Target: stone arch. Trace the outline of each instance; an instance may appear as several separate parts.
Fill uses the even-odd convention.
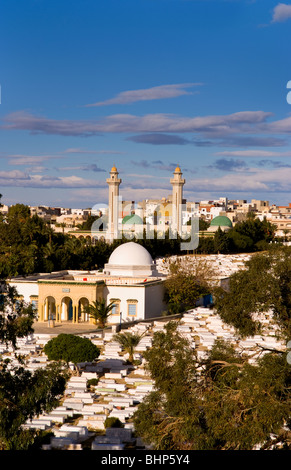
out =
[[[88,322],[90,318],[88,314],[89,313],[84,312],[84,308],[89,305],[89,301],[87,297],[81,297],[78,301],[78,316],[81,321]]]
[[[86,245],[88,246],[92,245],[92,237],[89,235],[87,235],[84,240],[85,240]]]
[[[45,322],[47,319],[48,321],[57,319],[56,318],[56,301],[54,297],[50,295],[46,297],[44,301],[44,318]]]
[[[73,302],[70,296],[64,296],[61,301],[61,316],[62,320],[67,321],[72,321],[73,319]]]

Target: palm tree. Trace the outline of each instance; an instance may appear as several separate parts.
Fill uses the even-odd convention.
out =
[[[84,311],[89,314],[90,317],[94,319],[94,323],[102,328],[105,328],[108,318],[111,314],[111,312],[114,306],[114,302],[112,302],[108,305],[106,305],[106,303],[105,299],[100,298],[99,300],[94,301],[90,304],[84,308]]]
[[[144,333],[140,335],[138,334],[134,334],[130,332],[125,332],[123,333],[119,333],[115,335],[114,334],[113,340],[117,341],[129,355],[129,359],[127,360],[132,363],[134,359],[133,357],[135,349],[138,345]]]

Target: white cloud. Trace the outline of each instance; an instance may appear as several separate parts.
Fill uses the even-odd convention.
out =
[[[35,174],[36,175],[30,175],[27,173],[15,170],[11,171],[0,171],[0,185],[3,186],[15,187],[46,188],[99,188],[107,187],[106,181],[101,181],[91,180],[72,175],[73,176],[47,176]]]
[[[289,4],[280,3],[274,8],[273,13],[272,22],[282,22],[287,20],[291,18],[291,5]]]
[[[185,83],[181,84],[163,85],[145,89],[131,90],[122,92],[113,98],[103,101],[98,102],[91,104],[87,104],[86,107],[93,107],[116,104],[126,104],[141,101],[156,100],[161,99],[172,98],[192,93],[185,90],[185,88],[190,88],[196,86],[203,85],[200,83]]]
[[[65,154],[99,154],[103,155],[110,154],[125,154],[125,152],[123,152],[112,150],[88,150],[80,148],[69,148],[60,153]]]
[[[26,180],[24,181],[30,180],[30,176],[25,172],[24,172],[17,170],[12,170],[10,171],[0,171],[0,180],[6,180],[10,185],[11,180],[22,180],[20,181]]]
[[[237,151],[224,151],[215,153],[215,155],[223,156],[240,157],[249,157],[253,158],[260,157],[258,158],[279,157],[291,157],[291,152],[275,152],[263,150],[239,150]]]
[[[6,154],[2,153],[4,154],[0,154],[0,158],[4,158],[9,160],[9,164],[12,165],[30,165],[39,164],[51,159],[58,158],[60,158],[58,156],[50,155],[35,155],[13,154]]]
[[[219,138],[240,133],[244,134],[258,132],[266,132],[272,130],[272,125],[268,126],[265,121],[273,113],[261,111],[247,111],[234,113],[227,115],[216,115],[189,117],[185,117],[171,114],[159,113],[140,116],[128,114],[117,114],[93,121],[60,120],[50,119],[33,115],[25,112],[19,111],[6,116],[3,120],[2,128],[13,130],[25,130],[35,134],[48,134],[72,136],[89,136],[107,133],[139,133],[143,132],[194,133],[202,134],[207,137]],[[282,120],[282,124],[278,123],[273,125],[273,130],[283,131],[291,126],[291,117],[290,123],[286,120]]]
[[[267,193],[275,193],[283,192],[290,193],[291,189],[291,168],[266,169],[250,168],[244,172],[232,173],[230,178],[229,173],[219,178],[200,178],[189,180],[186,189],[190,191],[192,187],[194,191],[229,192],[237,193],[238,192],[247,193],[248,191],[253,192],[258,192],[263,191]]]

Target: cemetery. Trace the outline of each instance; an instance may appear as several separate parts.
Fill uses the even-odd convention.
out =
[[[78,364],[78,370],[71,364],[71,375],[59,406],[49,413],[36,416],[24,424],[22,428],[46,430],[52,433],[49,444],[43,445],[42,450],[82,450],[86,448],[98,450],[144,449],[145,445],[135,433],[132,418],[139,405],[155,386],[154,382],[147,373],[142,353],[152,346],[153,333],[164,328],[166,322],[170,321],[169,317],[159,318],[122,326],[127,331],[144,334],[135,352],[135,366],[127,362],[128,356],[122,349],[121,345],[114,340],[115,328],[105,329],[103,336],[99,331],[82,334],[99,347],[101,352],[98,361]],[[228,339],[237,348],[250,356],[250,361],[255,361],[258,356],[264,353],[264,347],[284,350],[285,345],[278,342],[272,324],[270,311],[260,315],[260,319],[265,325],[264,334],[242,340],[238,339],[233,328],[223,322],[212,308],[198,306],[181,315],[177,320],[179,333],[187,338],[192,348],[196,350],[198,358],[203,358],[217,338]],[[45,344],[57,334],[53,331],[49,334],[34,333],[26,338],[18,339],[18,353],[25,357],[25,367],[31,371],[47,366],[48,360],[43,350]],[[222,270],[227,277],[233,269],[239,269],[243,264],[243,259],[227,260],[224,255],[225,265]],[[7,358],[11,360],[11,367],[13,367],[13,349],[0,344],[0,353],[3,359]],[[105,422],[111,418],[120,420],[122,427],[107,427]],[[222,261],[216,255],[216,264]]]
[[[164,327],[165,321],[159,320],[146,325],[146,334],[137,349],[135,357],[140,360],[141,364],[137,366],[127,365],[126,360],[127,356],[122,351],[121,346],[116,344],[110,339],[110,334],[104,340],[104,347],[101,355],[97,363],[81,363],[81,373],[77,377],[72,364],[72,375],[68,381],[61,405],[54,409],[51,413],[38,416],[26,422],[24,428],[30,428],[53,431],[53,435],[49,445],[44,446],[44,450],[63,449],[82,450],[84,445],[90,444],[91,450],[121,450],[131,448],[144,448],[144,444],[135,436],[133,424],[131,419],[138,406],[149,392],[154,389],[154,383],[146,372],[142,355],[143,351],[151,346],[152,334]],[[186,337],[197,352],[198,358],[202,358],[211,347],[217,337],[230,339],[236,347],[248,354],[252,355],[252,361],[263,351],[259,346],[279,349],[285,346],[279,343],[271,329],[263,336],[258,335],[250,339],[238,341],[232,328],[224,324],[220,319],[210,308],[198,307],[185,313],[179,321],[178,329],[179,333]],[[46,366],[47,360],[42,350],[43,344],[49,339],[35,334],[30,337],[19,341],[19,351],[26,356],[26,367],[31,370]],[[107,418],[118,418],[124,427],[116,428],[109,428],[104,425]],[[9,349],[1,348],[2,357],[11,358],[11,353]],[[127,329],[133,331],[143,329],[145,325],[137,324]],[[88,387],[88,381],[93,378],[98,380],[98,384]],[[96,338],[92,332],[92,342]]]

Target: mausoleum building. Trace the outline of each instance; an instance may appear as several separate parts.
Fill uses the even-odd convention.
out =
[[[123,322],[148,319],[160,316],[166,308],[163,300],[164,294],[164,276],[158,271],[150,254],[142,245],[132,242],[127,242],[118,246],[112,253],[102,272],[96,271],[62,271],[53,273],[35,274],[24,278],[20,277],[10,279],[9,284],[15,286],[20,297],[25,301],[34,305],[37,311],[38,321],[42,322],[50,320],[57,322],[92,322],[85,310],[85,306],[99,299],[105,299],[107,304],[114,302],[114,307],[108,323],[115,324]]]

